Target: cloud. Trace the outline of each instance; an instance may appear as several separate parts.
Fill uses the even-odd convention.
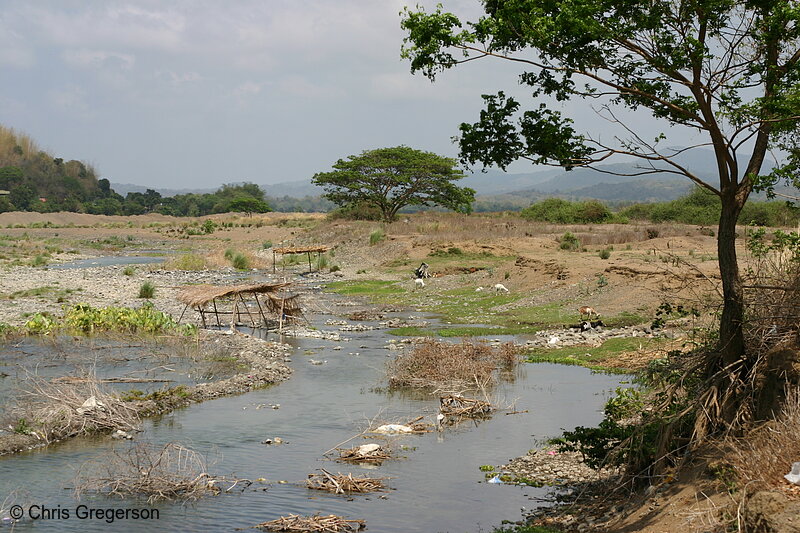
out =
[[[62,89],[52,90],[48,92],[49,99],[52,105],[59,110],[74,115],[87,116],[91,114],[89,105],[87,99],[87,91],[81,87],[75,85],[71,85]]]
[[[63,57],[66,63],[70,65],[82,68],[101,69],[108,68],[126,70],[131,69],[135,63],[135,56],[132,54],[126,54],[110,52],[100,50],[78,49],[64,50]]]

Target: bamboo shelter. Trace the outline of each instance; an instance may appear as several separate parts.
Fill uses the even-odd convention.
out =
[[[321,254],[327,252],[330,248],[327,246],[309,246],[305,247],[289,247],[273,248],[273,272],[276,272],[277,254],[281,254],[281,256],[288,254],[299,254],[306,253],[308,259],[309,271],[312,271],[312,254],[316,252],[318,261],[321,255]],[[284,264],[284,270],[285,268],[285,262]]]
[[[267,328],[276,324],[280,332],[286,323],[295,323],[303,318],[302,310],[299,304],[298,295],[285,296],[279,295],[278,291],[290,285],[290,283],[261,283],[257,284],[216,286],[207,284],[187,286],[180,291],[176,299],[185,304],[179,322],[190,307],[199,313],[202,327],[207,328],[212,319],[218,327],[224,326],[220,317],[230,317],[229,323],[232,329],[239,324]],[[249,320],[246,324],[243,319]]]

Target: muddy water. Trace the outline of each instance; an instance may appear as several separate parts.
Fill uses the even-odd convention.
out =
[[[500,465],[532,448],[538,440],[559,434],[561,429],[596,423],[601,419],[600,410],[610,391],[619,384],[620,377],[594,374],[584,368],[544,364],[522,366],[514,382],[501,385],[494,393],[503,404],[516,400],[516,409],[529,412],[515,415],[496,414],[492,419],[435,433],[401,438],[404,457],[371,469],[324,460],[323,453],[360,432],[373,417],[389,421],[435,413],[436,400],[426,396],[384,392],[383,371],[388,352],[384,347],[391,337],[383,331],[347,332],[348,342],[311,339],[285,340],[297,346],[291,361],[296,373],[285,383],[248,394],[202,403],[147,422],[137,439],[159,444],[176,441],[206,454],[213,463],[211,473],[268,479],[267,491],[252,488],[244,493],[209,497],[192,504],[158,504],[159,520],[120,520],[112,524],[75,518],[74,509],[79,502],[91,507],[116,509],[152,507],[143,502],[92,497],[76,502],[69,490],[79,465],[106,452],[112,446],[124,447],[130,444],[106,439],[78,440],[0,460],[0,500],[14,489],[21,489],[23,505],[37,504],[71,511],[70,519],[24,521],[15,525],[16,531],[231,531],[291,513],[305,515],[317,512],[367,520],[368,531],[391,532],[466,532],[489,531],[504,519],[519,519],[521,507],[533,508],[546,489],[487,484],[478,468],[482,464]],[[388,476],[391,489],[382,499],[379,494],[350,498],[309,491],[301,484],[308,474],[320,468],[357,475]],[[262,440],[280,436],[286,444],[268,446]],[[329,316],[319,315],[313,320],[323,329],[333,329],[322,325]],[[311,358],[326,362],[319,366],[308,363]],[[372,441],[357,439],[346,446]]]

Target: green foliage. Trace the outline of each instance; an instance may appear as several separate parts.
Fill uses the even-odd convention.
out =
[[[233,267],[239,270],[246,270],[250,268],[250,259],[244,253],[236,252],[231,258],[231,263]]]
[[[145,281],[140,287],[138,294],[138,298],[145,298],[147,299],[155,297],[155,285],[149,281]]]
[[[227,248],[224,253],[224,258],[227,260],[232,260],[233,257],[236,252],[233,248]]]
[[[373,246],[385,240],[386,236],[385,231],[381,228],[373,230],[370,234],[369,241],[370,246]]]
[[[234,212],[245,212],[248,216],[252,216],[253,213],[263,213],[271,211],[271,210],[267,203],[261,199],[250,197],[239,197],[230,202],[227,207],[227,211]]]
[[[592,200],[581,202],[572,202],[558,198],[549,198],[533,204],[519,213],[524,219],[561,224],[582,224],[610,222],[615,221],[614,216],[606,206],[598,201]]]
[[[580,241],[575,235],[570,232],[565,232],[559,240],[560,244],[560,248],[563,250],[575,251],[580,249],[581,245]]]
[[[718,196],[701,187],[695,187],[689,195],[672,201],[646,204],[635,204],[620,211],[619,215],[638,220],[646,220],[654,223],[669,222],[713,226],[717,225],[721,211],[721,202]],[[784,202],[761,202],[750,200],[744,206],[739,218],[742,223],[759,226],[783,226],[797,224],[800,220],[800,211],[788,205]],[[648,230],[648,238],[654,238],[658,236],[657,230],[653,228],[654,234],[650,236],[651,230]]]
[[[69,332],[89,334],[99,331],[116,331],[130,333],[173,333],[192,334],[196,333],[196,326],[178,325],[171,316],[155,309],[152,303],[148,302],[138,309],[117,307],[95,308],[86,304],[77,304],[65,309],[64,319],[57,319],[46,313],[37,313],[30,318],[23,328],[27,334],[45,335],[58,330],[65,330]]]
[[[123,275],[127,276],[129,277],[134,275],[135,271],[135,267],[128,265],[130,266],[126,266],[123,270]]]
[[[213,220],[212,219],[208,219],[204,221],[202,225],[202,229],[205,234],[212,234],[218,228],[218,224]]]
[[[268,240],[262,243],[262,248],[265,249],[269,249],[273,247],[273,245],[272,241]]]
[[[329,270],[331,273],[336,272],[341,270],[340,266],[336,265],[332,265]]]
[[[606,260],[610,258],[611,254],[611,250],[608,248],[604,248],[599,251],[598,256],[602,259]]]
[[[20,418],[17,422],[13,429],[14,433],[25,435],[31,433],[32,429],[25,418]]]
[[[353,220],[380,221],[384,219],[383,213],[380,208],[366,201],[355,202],[345,205],[340,208],[331,211],[328,215],[330,219],[344,219]]]
[[[405,206],[426,206],[437,205],[460,212],[470,213],[475,191],[471,189],[457,187],[453,182],[464,177],[463,173],[455,168],[455,160],[403,146],[361,152],[363,154],[349,156],[348,160],[339,160],[333,165],[334,171],[316,174],[312,179],[313,183],[323,187],[326,192],[325,197],[341,206],[349,206],[361,203],[376,207],[380,210],[383,221],[393,221],[398,211]]]
[[[495,469],[495,467],[491,465],[481,465],[478,469],[482,472],[493,472]]]
[[[446,249],[441,248],[431,251],[428,255],[431,257],[459,257],[464,256],[464,251],[457,247],[450,247]]]

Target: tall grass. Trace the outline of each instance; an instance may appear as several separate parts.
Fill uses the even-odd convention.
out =
[[[153,283],[149,281],[145,281],[140,287],[138,295],[139,298],[143,298],[148,299],[153,298],[155,295],[156,289]]]
[[[233,267],[239,270],[246,270],[250,268],[251,263],[249,258],[244,254],[240,252],[236,252],[230,259]]]
[[[386,239],[386,234],[382,228],[374,229],[370,234],[369,241],[370,246],[373,246]]]

